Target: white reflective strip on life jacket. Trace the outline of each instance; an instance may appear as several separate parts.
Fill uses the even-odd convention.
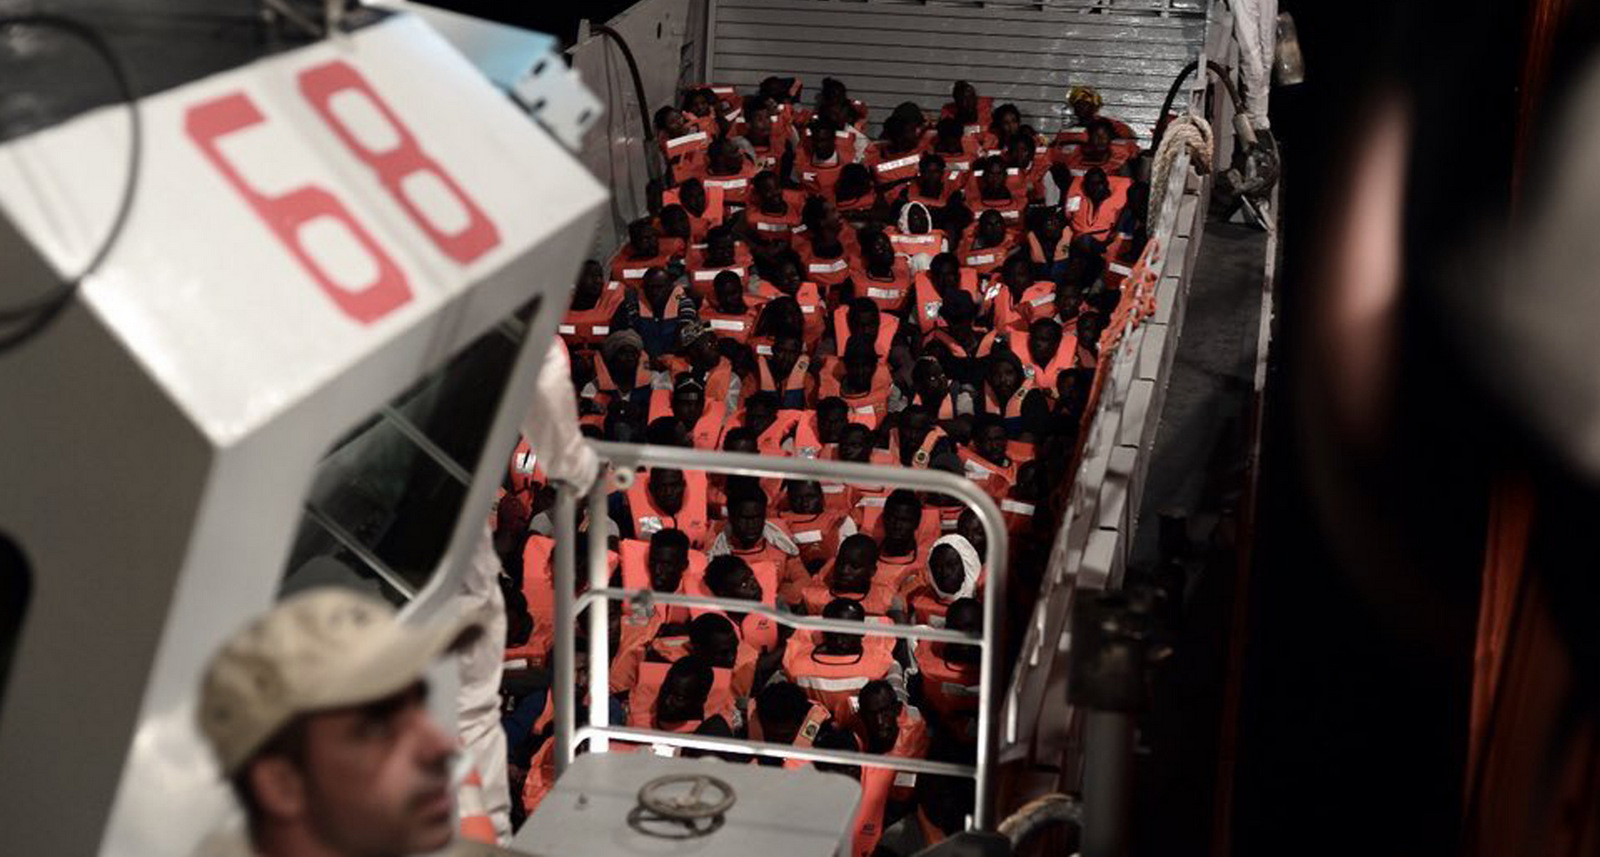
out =
[[[920,160],[920,154],[915,154],[890,161],[880,162],[875,169],[880,173],[885,173],[900,168],[917,164]]]
[[[792,535],[794,541],[798,544],[812,544],[821,542],[824,534],[819,530],[809,530],[807,531],[795,531]]]
[[[558,324],[558,333],[566,335],[572,335],[576,334],[576,328],[574,325],[564,324]]]
[[[970,460],[964,462],[965,469],[969,478],[977,478],[986,479],[991,476],[995,475],[995,471],[989,469]]]
[[[1054,295],[1052,294],[1031,299],[1027,302],[1032,306],[1037,307],[1055,300]]]
[[[887,499],[885,496],[866,496],[861,499],[857,505],[863,507],[884,507]]]
[[[709,319],[709,329],[718,330],[744,331],[746,324],[742,321],[738,321],[722,319]]]
[[[1066,203],[1066,211],[1071,212],[1077,212],[1081,207],[1082,201],[1082,197],[1078,195],[1074,195],[1069,197]]]
[[[667,140],[667,146],[670,152],[670,150],[696,142],[708,139],[708,135],[705,131],[700,131]]]
[[[801,309],[802,313],[807,314],[814,314],[818,308],[814,305],[801,305]]]
[[[529,661],[525,658],[517,658],[508,660],[503,663],[503,669],[515,670],[522,669],[526,669],[529,665]]]
[[[611,328],[607,325],[596,325],[592,328],[594,335],[608,335]]]
[[[973,135],[982,133],[984,129],[982,125],[978,125],[965,125],[963,133],[966,135]]]
[[[764,356],[772,356],[772,347],[769,345],[762,344],[756,346],[756,354]]]
[[[900,771],[895,773],[893,782],[893,786],[897,788],[906,787],[904,788],[914,787],[916,782],[916,773],[907,771]]]
[[[730,268],[709,269],[701,270],[694,272],[694,281],[709,281],[714,280],[717,276],[726,271],[731,271],[736,273],[743,277],[747,274],[744,267],[728,267]]]
[[[756,224],[758,231],[773,232],[783,232],[788,231],[790,227],[787,224],[761,221]]]
[[[865,415],[870,415],[875,413],[876,411],[875,407],[870,405],[866,405],[862,406],[858,406],[853,409],[854,413]]]
[[[823,484],[822,489],[823,493],[834,494],[843,493],[845,487],[841,484],[832,483],[834,484]]]
[[[990,264],[996,260],[995,254],[990,253],[979,255],[969,255],[967,259],[968,266]]]
[[[623,268],[623,274],[625,278],[642,278],[647,272],[649,268]]]
[[[842,258],[828,262],[813,262],[808,266],[810,273],[836,273],[845,269],[848,264],[846,260]]]
[[[803,675],[795,678],[795,682],[799,687],[828,692],[856,691],[865,686],[870,680],[865,677],[852,677],[832,678]]]
[[[641,516],[637,521],[637,525],[636,529],[639,535],[650,535],[664,528],[662,520],[659,516]]]
[[[1080,177],[1086,175],[1086,170],[1077,169],[1073,169],[1069,171],[1073,177]]]
[[[1001,511],[1030,516],[1035,513],[1035,505],[1014,500],[1006,499],[1000,503]]]
[[[1111,272],[1125,276],[1131,275],[1131,267],[1117,263],[1111,261],[1107,266]]]
[[[744,178],[724,179],[717,179],[707,178],[702,181],[705,186],[721,188],[727,190],[747,187],[748,179]]]
[[[903,291],[895,289],[885,289],[869,286],[867,290],[867,297],[877,299],[893,299],[903,296]]]
[[[1004,219],[1011,220],[1015,220],[1020,218],[1021,214],[1020,210],[1014,209],[1008,209],[999,211]]]

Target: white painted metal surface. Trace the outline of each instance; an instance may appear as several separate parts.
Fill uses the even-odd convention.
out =
[[[35,588],[0,712],[0,854],[184,854],[229,812],[230,798],[192,724],[193,696],[202,664],[224,637],[273,601],[316,464],[335,440],[534,296],[546,295],[489,431],[486,449],[508,449],[605,193],[564,151],[435,33],[410,16],[397,16],[336,41],[322,42],[160,93],[140,102],[146,134],[142,189],[117,249],[48,332],[0,361],[0,449],[0,528],[17,541],[30,561]],[[117,108],[106,108],[0,148],[0,211],[56,270],[73,270],[100,236],[120,185],[127,124]],[[472,481],[443,559],[407,615],[424,617],[442,608],[476,540],[503,465],[489,454]]]
[[[825,75],[840,78],[868,105],[875,123],[905,100],[936,113],[949,98],[952,81],[965,78],[997,104],[1016,103],[1027,122],[1048,135],[1072,118],[1064,98],[1070,85],[1089,85],[1105,97],[1104,113],[1130,123],[1147,141],[1168,86],[1182,66],[1196,54],[1204,33],[1203,0],[1112,4],[1082,1],[1035,3],[901,3],[873,0],[715,0],[708,74],[717,82],[750,89],[767,75],[801,76],[813,90]]]

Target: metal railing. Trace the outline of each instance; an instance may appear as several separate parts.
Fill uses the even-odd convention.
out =
[[[801,616],[746,601],[611,587],[607,555],[602,549],[588,551],[588,592],[576,597],[575,529],[577,492],[568,485],[559,489],[556,503],[554,734],[557,776],[574,758],[578,744],[587,741],[591,752],[606,752],[612,737],[714,752],[739,752],[771,757],[966,777],[975,780],[974,826],[991,830],[995,824],[993,767],[997,760],[997,722],[1002,697],[996,690],[1001,668],[999,625],[1004,615],[1008,538],[1002,515],[992,499],[967,479],[940,471],[658,446],[589,442],[601,459],[612,467],[588,494],[590,527],[596,527],[608,517],[607,499],[611,489],[627,487],[638,467],[657,467],[766,478],[795,478],[930,491],[956,497],[975,511],[986,532],[984,623],[981,635],[923,626],[884,625]],[[972,766],[855,752],[823,750],[740,739],[702,736],[614,726],[609,722],[609,637],[607,601],[646,597],[663,604],[716,608],[758,614],[795,629],[970,644],[981,648],[976,759]],[[590,699],[587,727],[577,728],[575,695],[576,615],[588,607],[588,669],[585,690]]]

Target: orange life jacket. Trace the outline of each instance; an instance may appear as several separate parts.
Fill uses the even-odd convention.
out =
[[[1010,189],[1008,180],[1008,195],[1004,200],[983,198],[978,178],[975,174],[970,180],[966,195],[966,201],[974,216],[974,221],[987,211],[994,210],[1000,213],[1006,224],[1008,238],[1014,243],[1020,236],[1024,227],[1023,212],[1028,203],[1027,194]]]
[[[977,123],[964,126],[964,134],[974,135],[982,133],[992,122],[992,115],[993,99],[989,96],[979,96],[977,104]],[[953,118],[957,116],[956,105],[952,102],[946,102],[941,109],[940,118]]]
[[[877,636],[862,636],[863,647],[861,655],[845,656],[817,654],[816,648],[820,638],[818,632],[799,630],[788,641],[783,660],[783,671],[814,701],[828,708],[835,718],[845,723],[851,715],[851,701],[868,682],[887,677],[894,665],[892,638]]]
[[[788,242],[793,232],[802,225],[801,216],[806,197],[803,191],[786,189],[782,191],[787,207],[785,212],[777,214],[768,213],[755,203],[748,206],[745,213],[746,221],[759,237],[766,240]]]
[[[625,290],[621,281],[612,279],[605,287],[593,308],[582,310],[569,308],[558,328],[558,332],[571,348],[596,347],[611,331],[610,324],[613,316],[623,301]]]
[[[1063,204],[1074,239],[1088,234],[1099,240],[1107,240],[1113,237],[1113,231],[1126,203],[1131,179],[1118,176],[1107,177],[1111,194],[1096,207],[1083,192],[1081,176],[1075,178],[1064,197]]]
[[[639,669],[638,683],[629,693],[627,725],[634,728],[653,729],[663,728],[654,724],[654,708],[671,664],[652,662],[644,662]],[[703,707],[705,718],[733,711],[734,697],[730,687],[732,675],[729,669],[713,667],[713,687]],[[692,732],[702,721],[689,721],[694,724],[686,729],[680,724],[669,729],[674,732]]]
[[[686,266],[690,274],[690,292],[703,303],[712,299],[714,281],[719,274],[725,271],[733,271],[740,276],[741,281],[748,281],[752,264],[752,257],[748,247],[741,244],[736,246],[733,263],[729,265],[715,265],[707,260],[707,254],[702,251],[692,251],[686,261]]]
[[[692,122],[693,127],[676,137],[668,137],[665,131],[657,131],[657,144],[666,162],[674,168],[674,175],[680,178],[685,177],[703,168],[705,153],[711,142],[715,131],[708,131],[697,122]]]
[[[1006,524],[1007,531],[1014,537],[1020,536],[1032,529],[1037,509],[1036,504],[1012,498],[1008,496],[1000,501],[1002,516]]]
[[[961,737],[974,738],[973,723],[979,703],[981,669],[979,665],[953,664],[943,657],[945,643],[917,643],[913,652],[918,669],[922,676],[922,699],[933,710],[952,733]]]
[[[700,316],[706,323],[709,330],[719,336],[741,344],[746,344],[753,333],[758,315],[757,309],[747,302],[745,311],[736,313],[724,313],[714,307],[712,301],[707,301],[701,306]]]
[[[522,591],[532,623],[532,632],[525,644],[505,649],[506,668],[523,668],[538,669],[547,666],[554,637],[554,617],[555,609],[553,552],[555,543],[552,538],[532,534],[524,544]]]
[[[894,604],[897,593],[895,587],[875,577],[866,593],[836,593],[831,590],[834,562],[830,561],[801,588],[798,603],[804,604],[806,613],[813,616],[820,615],[827,604],[837,598],[852,600],[860,604],[864,613],[869,616],[886,616]]]
[[[1123,284],[1131,274],[1133,266],[1137,263],[1137,259],[1122,261],[1121,257],[1132,236],[1119,232],[1108,247],[1105,254],[1105,267],[1103,271],[1103,278],[1107,288],[1120,291]]]
[[[752,161],[741,159],[741,168],[735,173],[727,175],[718,175],[711,173],[708,164],[697,173],[708,190],[713,187],[721,188],[726,204],[736,206],[745,206],[748,199],[751,181],[758,171],[757,165]]]
[[[888,186],[911,180],[917,176],[922,155],[926,148],[926,143],[920,143],[905,153],[889,153],[887,142],[879,142],[869,148],[864,163],[872,172],[874,179],[879,186]]]
[[[887,404],[891,383],[887,362],[880,363],[874,374],[870,389],[863,393],[847,393],[842,386],[842,364],[835,358],[828,358],[820,374],[815,398],[819,400],[833,396],[841,397],[849,409],[848,416],[850,421],[862,424],[875,430],[887,414]]]
[[[988,275],[999,269],[1006,259],[1015,249],[1015,239],[1008,230],[1006,238],[996,245],[980,248],[975,245],[976,229],[966,234],[963,238],[957,254],[962,266],[971,269],[982,275]]]
[[[1053,163],[1067,167],[1073,176],[1081,176],[1090,168],[1099,167],[1110,176],[1119,171],[1131,160],[1138,156],[1140,149],[1135,140],[1113,140],[1104,158],[1096,160],[1089,156],[1085,148],[1086,138],[1075,141],[1071,138],[1072,132],[1064,132],[1050,150],[1050,159]]]
[[[813,702],[804,718],[791,746],[799,747],[811,747],[820,729],[832,716],[828,709]],[[756,702],[752,700],[750,706],[750,715],[748,719],[748,730],[750,739],[756,741],[766,741]]]
[[[621,541],[619,551],[623,587],[630,589],[651,589],[648,566],[649,540],[629,539]],[[691,549],[688,553],[689,564],[675,592],[679,594],[688,594],[703,588],[701,582],[708,559],[701,551]],[[667,622],[687,622],[691,618],[689,609],[685,607],[671,607],[656,605],[653,612],[660,616]],[[631,613],[631,605],[624,603],[624,617]]]
[[[839,136],[843,138],[836,141],[834,157],[819,162],[812,153],[808,140],[796,148],[794,167],[794,177],[808,195],[831,197],[843,167],[854,162],[854,148],[849,134],[840,131]]]
[[[763,539],[763,547],[753,551],[732,550],[732,554],[746,561],[757,580],[762,592],[761,602],[769,606],[775,606],[781,570],[788,557],[776,548],[769,548]],[[768,618],[754,614],[745,614],[736,625],[744,642],[765,652],[775,650],[778,643],[777,625]],[[696,616],[709,612],[724,614],[721,610],[696,608],[692,612]],[[703,588],[699,594],[710,596],[714,594]]]
[[[957,452],[963,463],[967,477],[974,482],[998,503],[1008,494],[1016,480],[1017,462],[1012,461],[1003,466],[988,460],[968,448],[960,448]]]
[[[695,449],[720,450],[726,421],[726,405],[719,401],[706,401],[702,414],[690,431],[691,443]],[[657,389],[652,390],[648,417],[650,421],[673,415],[671,409],[671,390]]]
[[[897,256],[907,260],[920,255],[931,257],[945,251],[948,243],[945,233],[941,230],[932,229],[928,232],[921,234],[902,233],[892,230],[887,233],[892,246]]]
[[[1028,334],[1021,332],[1013,332],[1010,336],[1010,348],[1022,362],[1024,374],[1033,386],[1049,391],[1054,391],[1059,374],[1063,371],[1070,370],[1075,364],[1078,348],[1077,336],[1069,331],[1064,331],[1060,345],[1048,364],[1041,367],[1033,359],[1027,347]]]
[[[874,346],[878,355],[886,359],[892,348],[893,342],[899,331],[900,319],[887,315],[880,315],[878,334]],[[848,306],[840,306],[834,310],[834,328],[837,347],[841,352],[853,333],[848,322]]]
[[[874,301],[883,313],[888,314],[898,313],[903,307],[912,287],[912,277],[905,259],[897,257],[893,266],[890,279],[886,280],[879,279],[870,275],[864,265],[852,265],[850,274],[857,291],[857,296],[866,297]]]
[[[840,242],[843,253],[837,258],[821,258],[810,241],[802,242],[798,250],[805,264],[805,277],[826,291],[842,283],[850,276],[851,258],[854,254],[853,243],[841,237]]]
[[[916,273],[913,283],[913,292],[916,309],[916,321],[925,335],[930,332],[939,324],[942,305],[942,296],[932,282],[928,271]],[[960,271],[960,288],[973,297],[975,305],[980,302],[978,287],[978,271],[963,267]]]
[[[789,512],[780,512],[780,517],[800,551],[802,563],[825,562],[835,555],[840,541],[840,527],[846,515],[843,511],[824,508],[823,512],[811,515]],[[797,598],[786,598],[786,603],[795,603]]]
[[[853,820],[853,832],[849,854],[853,857],[870,857],[876,852],[884,831],[884,811],[895,780],[895,772],[890,769],[863,767],[861,775],[862,794],[856,815]]]
[[[691,222],[691,233],[696,241],[704,241],[706,233],[713,226],[721,225],[725,218],[724,194],[720,187],[705,187],[706,209],[699,215],[688,212]],[[677,188],[663,190],[663,205],[681,204],[681,197]]]
[[[635,538],[644,539],[663,528],[675,528],[683,531],[689,538],[691,547],[703,550],[709,545],[710,529],[707,517],[707,475],[702,471],[683,471],[685,487],[682,509],[675,515],[664,513],[656,507],[647,489],[648,478],[638,478],[627,491],[630,514],[634,520]]]
[[[664,267],[673,259],[670,247],[662,246],[656,255],[648,258],[638,258],[631,255],[628,245],[624,245],[613,258],[611,269],[611,279],[619,281],[632,288],[638,289],[648,269],[655,267]]]
[[[936,143],[930,142],[928,150],[937,154],[945,161],[946,167],[945,177],[946,187],[952,191],[965,187],[972,170],[972,165],[980,156],[980,142],[977,136],[965,135],[962,139],[962,150],[958,152],[948,152],[938,149]]]

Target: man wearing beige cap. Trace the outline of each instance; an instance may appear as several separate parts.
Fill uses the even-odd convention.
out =
[[[234,635],[212,659],[203,678],[197,713],[198,723],[247,814],[250,852],[263,857],[336,855],[385,857],[434,852],[450,844],[456,824],[450,775],[457,739],[433,721],[426,708],[425,670],[436,658],[465,646],[483,631],[474,615],[420,626],[399,623],[388,604],[342,588],[320,588],[293,595]]]

